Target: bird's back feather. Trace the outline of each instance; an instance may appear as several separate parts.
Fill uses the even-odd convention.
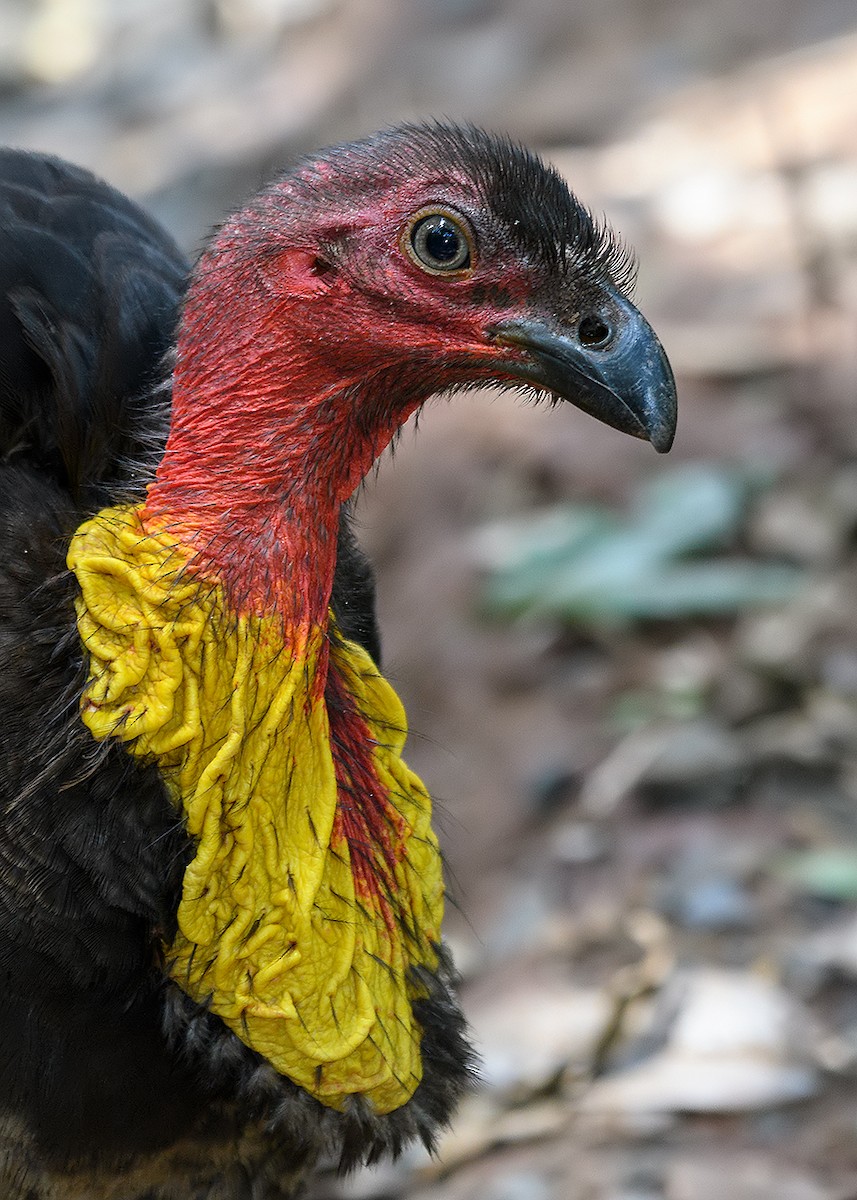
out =
[[[161,359],[171,343],[188,266],[170,238],[137,205],[84,170],[55,159],[8,150],[0,152],[0,453],[7,462],[22,460],[51,477],[83,507],[104,502],[106,491],[139,452],[139,446],[165,435],[166,413],[146,397],[158,378]]]

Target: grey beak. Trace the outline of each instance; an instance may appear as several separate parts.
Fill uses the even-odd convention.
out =
[[[658,452],[669,451],[675,434],[677,411],[675,382],[670,364],[651,326],[631,303],[618,297],[610,304],[610,314],[582,320],[571,330],[535,319],[513,320],[491,330],[494,341],[519,348],[527,353],[525,359],[504,362],[504,373],[547,390],[619,430],[650,441]]]

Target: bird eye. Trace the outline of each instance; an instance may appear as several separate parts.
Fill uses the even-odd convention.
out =
[[[613,330],[602,318],[596,315],[587,315],[582,318],[578,326],[578,336],[581,344],[589,349],[602,349],[609,343],[613,335]]]
[[[419,212],[409,225],[405,247],[413,261],[424,270],[437,274],[463,271],[470,267],[472,238],[463,221],[444,211]]]

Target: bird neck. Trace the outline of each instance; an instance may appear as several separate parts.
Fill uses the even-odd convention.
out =
[[[423,786],[402,761],[407,722],[400,701],[363,648],[324,628],[290,630],[275,613],[238,613],[220,586],[202,586],[186,568],[186,545],[167,530],[148,530],[136,506],[103,510],[76,530],[67,561],[81,588],[76,603],[78,627],[89,668],[79,712],[95,740],[119,739],[138,761],[156,765],[194,846],[184,872],[174,934],[163,948],[166,971],[194,1001],[219,1016],[241,1040],[324,1104],[343,1109],[356,1093],[377,1113],[389,1112],[410,1100],[423,1073],[418,1001],[426,998],[427,973],[437,971],[443,889],[440,854],[431,826],[431,802]]]
[[[419,401],[394,406],[374,394],[358,355],[339,353],[334,339],[323,337],[308,296],[272,294],[265,277],[250,269],[237,269],[220,254],[216,265],[234,269],[216,272],[208,261],[189,292],[178,342],[170,430],[164,454],[144,504],[147,521],[176,532],[193,551],[195,570],[221,582],[238,612],[278,610],[285,616],[318,623],[327,612],[334,570],[340,509]]]

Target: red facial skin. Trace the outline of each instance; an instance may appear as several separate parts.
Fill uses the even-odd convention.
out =
[[[391,187],[370,207],[365,200],[334,212],[326,204],[308,220],[305,208],[292,215],[288,180],[226,224],[199,264],[188,297],[178,341],[171,428],[164,456],[148,494],[146,513],[192,540],[198,570],[221,579],[236,610],[277,610],[285,617],[313,623],[325,621],[333,575],[339,510],[402,424],[431,395],[456,385],[502,379],[501,361],[521,353],[491,342],[490,326],[520,312],[539,283],[527,265],[493,230],[482,228],[473,184],[447,178]],[[470,269],[447,276],[429,273],[411,259],[403,244],[412,215],[430,205],[460,213],[475,232]]]

